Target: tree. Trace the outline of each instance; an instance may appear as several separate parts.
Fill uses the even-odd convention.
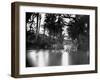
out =
[[[56,45],[58,49],[59,47],[59,49],[63,48],[63,44],[62,46],[63,40],[64,38],[62,34],[63,30],[63,28],[65,25],[64,19],[63,18],[63,14],[51,14],[47,13],[45,16],[44,27],[44,37],[45,35],[45,31],[48,31],[49,37],[49,44],[50,42],[53,48],[53,45],[52,44]]]
[[[44,28],[44,30],[47,29],[49,33],[49,35],[55,37],[62,36],[62,33],[63,29],[62,29],[64,26],[64,22],[63,18],[61,14],[46,14]]]
[[[74,18],[69,22],[67,30],[70,38],[72,38],[72,40],[78,39],[80,34],[84,35],[89,36],[89,16],[87,15],[76,15],[76,17]]]
[[[57,15],[58,18],[55,25],[56,27],[55,32],[57,33],[55,33],[57,37],[57,38],[61,44],[63,42],[63,38],[62,31],[63,33],[63,28],[65,25],[65,23],[63,19],[63,13],[62,15],[60,14]]]
[[[34,32],[36,36],[36,40],[37,40],[39,33],[41,21],[41,14],[37,13],[26,13],[26,28],[27,30],[27,24],[29,24],[29,26],[28,27],[31,29],[29,30]],[[33,26],[34,24],[34,28],[33,30]],[[36,19],[36,20],[35,21],[35,19]]]
[[[79,51],[89,51],[89,16],[87,15],[76,15],[74,19],[73,17],[73,20],[70,21],[68,25],[69,27],[67,29],[69,36],[72,40],[74,44],[75,39],[76,41],[77,39],[77,44],[78,44],[77,48],[79,53],[81,52]]]
[[[40,24],[41,21],[41,14],[37,13],[36,14],[37,23],[35,24],[37,24],[36,27],[36,41],[38,38],[40,27],[41,22]]]
[[[55,34],[54,35],[55,31],[55,27],[56,15],[54,14],[47,14],[46,13],[45,18],[44,31],[45,34],[45,29],[47,29],[50,36],[52,35],[53,37]]]

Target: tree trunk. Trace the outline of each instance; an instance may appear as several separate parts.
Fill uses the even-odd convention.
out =
[[[39,14],[37,14],[36,18],[37,16],[37,21],[36,32],[36,41],[38,37],[38,26],[39,18]]]
[[[44,41],[45,35],[45,26],[44,28],[43,39]]]
[[[41,17],[40,19],[41,16],[39,14],[39,22],[38,33],[39,33],[41,25]]]

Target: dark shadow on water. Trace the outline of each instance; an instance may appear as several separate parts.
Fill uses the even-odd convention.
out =
[[[61,64],[62,56],[62,52],[59,50],[54,50],[52,51],[53,50],[49,51],[49,55],[50,53],[49,58],[50,58],[49,61],[49,65],[47,66],[60,66]]]
[[[90,57],[89,59],[90,55],[89,57],[89,51],[79,51],[75,54],[70,54],[69,57],[70,61],[69,59],[70,62],[69,65],[76,65],[89,64],[90,62]]]

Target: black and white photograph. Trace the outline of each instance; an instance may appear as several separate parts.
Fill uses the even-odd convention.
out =
[[[43,13],[29,12],[24,13],[26,14],[26,67],[36,67],[53,66],[61,66],[76,65],[89,64],[90,62],[90,57],[89,44],[89,40],[90,34],[89,36],[90,19],[89,15],[85,15],[71,14],[67,14],[49,13]]]
[[[92,6],[88,6],[68,5],[49,4],[39,3],[34,3],[20,2],[16,2],[12,4],[12,76],[17,77],[31,77],[46,76],[65,75],[74,74],[93,73],[97,73],[97,7]]]

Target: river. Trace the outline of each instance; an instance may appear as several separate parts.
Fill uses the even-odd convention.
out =
[[[88,51],[86,52],[82,51],[84,52],[81,51],[77,53],[75,53],[69,54],[69,52],[64,50],[27,50],[26,57],[26,67],[37,67],[52,66],[65,66],[70,65],[85,64],[89,64],[89,52]]]

